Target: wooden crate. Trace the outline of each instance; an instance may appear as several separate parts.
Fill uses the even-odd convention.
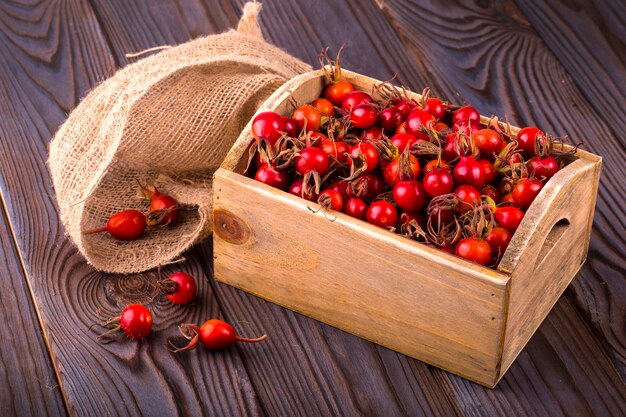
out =
[[[587,253],[601,164],[601,157],[579,150],[574,161],[558,172],[545,186],[526,214],[497,270],[482,267],[340,213],[312,212],[317,205],[242,175],[252,138],[249,123],[214,176],[214,266],[217,279],[285,307],[489,387],[494,387],[523,348],[582,265]],[[315,71],[294,78],[273,94],[258,112],[272,110],[285,115],[297,104],[307,103],[318,97],[324,85],[323,72]],[[344,70],[342,74],[358,88],[368,91],[379,81]]]

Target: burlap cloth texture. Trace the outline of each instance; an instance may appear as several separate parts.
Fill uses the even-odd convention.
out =
[[[310,70],[309,66],[265,41],[256,19],[261,4],[247,3],[237,29],[197,39],[163,51],[125,67],[91,91],[71,113],[51,141],[49,165],[63,223],[67,233],[88,262],[99,270],[116,273],[137,273],[168,263],[192,245],[210,235],[212,194],[211,177],[250,118],[267,97],[290,78]],[[148,210],[148,202],[142,199],[137,182],[157,186],[161,192],[170,194],[182,204],[181,219],[171,227],[147,230],[139,239],[132,241],[116,240],[107,234],[83,235],[80,231],[105,225],[110,215],[124,209]]]

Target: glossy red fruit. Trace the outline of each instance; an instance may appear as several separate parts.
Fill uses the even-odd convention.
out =
[[[394,200],[399,207],[407,211],[417,211],[421,209],[425,206],[427,199],[427,195],[421,182],[413,180],[401,181],[394,186],[393,195]]]
[[[163,216],[157,216],[159,219],[157,223],[164,225],[172,223],[178,219],[180,212],[177,201],[169,195],[160,193],[156,187],[151,190],[142,187],[144,194],[150,201],[150,212],[162,212]]]
[[[146,227],[146,218],[144,214],[136,210],[125,210],[112,215],[109,219],[106,227],[111,236],[121,240],[132,240],[137,238],[142,234]]]
[[[310,105],[302,105],[295,109],[291,117],[297,125],[298,131],[303,131],[306,127],[306,131],[318,131],[321,124],[322,115],[317,109]]]
[[[274,112],[262,112],[255,117],[251,126],[251,130],[254,137],[257,140],[265,139],[271,144],[273,144],[280,138],[283,131],[285,131],[285,123],[282,116]]]
[[[414,109],[410,114],[406,120],[406,131],[419,138],[427,139],[429,137],[421,131],[424,129],[429,129],[433,127],[435,123],[435,117],[431,114],[421,109]]]
[[[334,115],[335,111],[333,104],[328,100],[324,98],[317,98],[311,102],[311,105],[319,111],[319,112],[328,117],[332,117]]]
[[[290,137],[296,137],[298,133],[298,128],[294,120],[289,117],[285,116],[283,116],[284,128],[285,133]]]
[[[443,168],[437,168],[430,171],[424,175],[423,184],[425,191],[430,197],[434,197],[445,194],[451,193],[454,188],[454,183],[453,178],[449,171]]]
[[[440,161],[436,159],[428,161],[424,166],[423,169],[423,173],[425,174],[435,169],[440,169],[438,168],[444,169],[449,172],[453,171],[452,170],[452,167],[444,160]]]
[[[344,213],[350,216],[361,220],[365,220],[368,206],[364,201],[355,197],[353,197],[348,199],[344,205],[343,210]]]
[[[499,226],[503,227],[512,233],[514,233],[517,229],[523,219],[525,213],[521,209],[514,206],[502,206],[504,207],[499,207],[495,210],[494,217]]]
[[[329,157],[322,149],[314,147],[308,147],[301,150],[295,158],[295,167],[297,172],[303,175],[314,171],[321,175],[325,174],[328,170],[329,166]]]
[[[445,161],[450,163],[458,158],[459,154],[457,148],[458,138],[456,133],[450,133],[446,135],[446,141],[443,146],[442,153],[442,157]]]
[[[535,179],[522,179],[517,183],[513,189],[512,194],[513,200],[522,208],[528,208],[532,203],[541,190],[543,186],[539,180]]]
[[[349,190],[350,182],[345,180],[337,180],[330,184],[326,189],[332,189],[339,192],[341,194],[343,201],[347,201],[351,196],[349,192]]]
[[[445,116],[446,110],[445,106],[443,102],[437,98],[429,98],[426,102],[423,109],[432,115],[437,119],[441,119]]]
[[[377,200],[370,205],[367,211],[366,218],[368,222],[377,226],[384,228],[395,227],[397,220],[397,212],[394,206],[386,200]]]
[[[166,297],[174,304],[186,304],[191,302],[196,297],[197,291],[197,285],[194,277],[184,272],[176,272],[169,276],[167,280],[165,280],[175,284],[173,285],[167,283],[162,286],[162,290],[166,293]]]
[[[493,227],[490,232],[485,239],[488,243],[494,253],[498,256],[502,256],[506,250],[513,236],[511,232],[506,229],[502,227]]]
[[[341,106],[342,103],[346,98],[354,89],[353,85],[349,82],[345,80],[339,80],[338,82],[334,82],[326,86],[324,90],[324,97],[328,100],[335,106]]]
[[[353,109],[362,104],[369,104],[373,102],[373,100],[371,96],[365,92],[360,90],[355,90],[348,94],[346,98],[342,101],[341,106],[344,111],[349,112]]]
[[[369,128],[375,124],[377,120],[377,113],[375,109],[372,105],[368,104],[360,104],[353,108],[349,115],[349,119],[352,126],[361,129]]]
[[[394,106],[390,106],[380,111],[378,115],[378,122],[386,132],[394,132],[395,130],[403,121],[402,115],[398,109]]]
[[[456,111],[453,115],[453,124],[459,124],[466,121],[470,120],[474,120],[479,121],[480,119],[480,115],[476,109],[471,106],[463,106]]]
[[[464,239],[463,239],[457,243],[455,253],[456,255],[481,265],[487,265],[491,259],[491,247],[485,240],[474,237],[469,237]]]
[[[420,165],[418,160],[414,155],[409,155],[408,160],[409,160],[407,172],[400,172],[401,162],[402,157],[398,157],[383,167],[383,180],[392,187],[402,180],[415,180],[419,176],[420,170]]]
[[[298,179],[291,184],[289,188],[289,193],[305,199],[311,201],[317,201],[318,195],[315,191],[315,188],[309,184],[306,190],[303,192],[303,179]]]
[[[406,99],[401,99],[394,102],[394,105],[399,112],[400,112],[402,119],[402,121],[405,121],[408,117],[412,110],[413,110],[417,107],[416,103],[410,100]]]
[[[518,148],[522,151],[524,157],[528,157],[527,158],[535,156],[535,145],[537,138],[543,135],[543,132],[536,127],[525,127],[520,130],[517,135]]]
[[[479,159],[475,161],[481,166],[484,176],[484,184],[493,184],[497,178],[498,173],[495,168],[493,163],[488,160],[484,159]]]
[[[179,326],[180,332],[191,341],[187,345],[181,348],[175,348],[171,350],[175,353],[185,351],[189,351],[195,349],[200,342],[206,349],[214,351],[226,349],[236,342],[241,342],[254,343],[259,342],[267,338],[266,335],[253,339],[239,337],[233,327],[224,321],[216,319],[212,319],[205,322],[199,327],[193,324],[184,323]]]
[[[379,163],[379,155],[378,151],[374,145],[365,142],[361,142],[351,147],[349,152],[352,157],[357,158],[363,158],[363,163],[365,168],[363,173],[370,173],[375,170]],[[355,161],[351,158],[349,161],[349,165],[352,166]]]
[[[366,202],[370,202],[383,192],[385,185],[384,181],[376,175],[370,174],[364,174],[351,182],[347,189],[349,197],[356,197],[360,198]]]
[[[559,168],[558,163],[555,158],[551,157],[537,157],[532,158],[529,162],[528,170],[530,174],[536,178],[543,180],[547,180],[553,176],[558,172]]]
[[[382,140],[383,138],[383,133],[382,128],[377,126],[373,126],[364,130],[363,131],[361,135],[361,140],[366,141],[375,141]]]
[[[110,216],[106,226],[95,229],[83,231],[82,234],[93,234],[107,231],[112,236],[117,239],[124,240],[133,240],[141,236],[145,229],[147,224],[145,215],[139,211],[135,210],[124,210]]]
[[[153,319],[150,311],[145,306],[138,304],[130,304],[122,311],[119,322],[120,327],[129,338],[134,339],[142,339],[148,336],[152,329],[153,323]]]
[[[317,202],[323,207],[333,210],[337,211],[341,211],[343,207],[343,199],[340,192],[332,189],[326,189],[320,193]]]
[[[469,136],[473,135],[471,134],[484,128],[483,127],[478,120],[471,119],[457,123],[453,125],[453,131],[459,131],[464,134]]]
[[[454,193],[459,200],[459,204],[456,208],[456,211],[462,213],[466,212],[472,209],[473,205],[479,203],[481,198],[480,192],[475,188],[471,186],[467,185],[462,185],[457,187]]]
[[[284,191],[287,190],[290,184],[290,179],[288,173],[284,170],[272,167],[266,164],[257,170],[255,177],[256,180],[276,188],[280,189]]]
[[[341,141],[335,141],[328,139],[323,139],[320,144],[320,149],[329,157],[335,160],[341,164],[346,164],[348,161],[348,153],[350,149],[350,145],[345,142]]]
[[[475,160],[473,156],[462,156],[454,169],[454,180],[456,184],[463,185],[469,185],[475,188],[481,188],[485,181],[485,175],[482,166]]]
[[[247,340],[242,340],[236,336],[236,332],[232,326],[225,322],[220,320],[207,320],[200,328],[199,337],[201,342],[204,347],[210,350],[222,350],[227,348],[237,341],[249,341]]]
[[[501,135],[497,132],[491,129],[481,129],[474,132],[473,135],[474,143],[479,149],[482,155],[489,156],[499,153],[502,148],[503,143],[503,139]]]
[[[419,140],[413,135],[409,133],[397,133],[390,138],[391,142],[398,148],[398,152],[401,153],[408,147],[409,147],[414,143]]]

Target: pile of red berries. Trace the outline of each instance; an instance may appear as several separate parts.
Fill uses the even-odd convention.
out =
[[[454,106],[430,95],[427,88],[419,101],[412,99],[403,91],[385,83],[375,87],[371,93],[359,90],[341,76],[339,66],[334,66],[321,97],[296,108],[289,117],[270,112],[259,113],[252,122],[253,143],[249,171],[259,181],[319,204],[325,209],[335,210],[436,247],[482,265],[496,266],[529,207],[544,185],[559,169],[554,140],[535,127],[525,127],[515,134],[507,123],[501,123],[494,117],[482,124],[478,110],[470,106]]]

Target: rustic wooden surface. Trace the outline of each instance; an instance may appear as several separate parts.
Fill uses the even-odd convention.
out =
[[[237,24],[243,1],[70,0],[53,2],[0,2],[0,188],[3,210],[0,232],[3,268],[0,364],[0,407],[4,415],[255,415],[264,416],[355,415],[404,416],[435,415],[622,416],[626,414],[626,260],[624,132],[626,121],[623,103],[626,74],[626,12],[623,3],[605,0],[561,2],[523,1],[492,2],[369,0],[297,2],[289,0],[267,1],[261,16],[262,30],[271,41],[313,65],[321,47],[346,44],[345,67],[385,80],[397,72],[399,82],[419,91],[428,84],[437,94],[458,102],[470,101],[483,113],[507,114],[515,124],[535,124],[554,134],[567,134],[604,159],[594,226],[587,263],[495,390],[490,390],[213,281],[210,242],[199,246],[186,255],[188,261],[179,267],[200,278],[201,298],[196,306],[175,309],[159,298],[151,303],[160,331],[143,343],[124,342],[100,346],[86,327],[130,300],[150,301],[155,277],[150,274],[126,277],[100,274],[90,268],[63,235],[46,165],[47,144],[55,130],[90,88],[132,60],[124,54],[163,44],[176,44],[198,36],[222,31]],[[270,333],[266,344],[239,347],[213,356],[200,352],[172,358],[161,345],[176,332],[175,323],[218,315],[234,322],[242,333]]]

